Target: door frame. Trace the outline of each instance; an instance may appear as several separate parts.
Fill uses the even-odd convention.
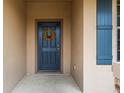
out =
[[[35,19],[35,73],[39,72],[38,71],[38,62],[37,57],[38,59],[37,50],[38,52],[37,45],[38,45],[37,42],[37,35],[38,27],[37,29],[38,22],[60,22],[61,28],[61,49],[60,62],[60,73],[63,73],[63,19]]]

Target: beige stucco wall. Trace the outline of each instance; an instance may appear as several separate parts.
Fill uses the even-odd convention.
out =
[[[72,34],[71,38],[72,36],[71,41],[72,42],[71,45],[72,49],[71,50],[71,57],[72,55],[71,59],[71,63],[72,61],[71,66],[72,75],[79,86],[83,91],[83,0],[73,0],[72,3],[72,31],[71,36]]]
[[[120,79],[120,62],[117,62],[117,2],[116,4],[117,0],[113,0],[112,3],[113,1],[113,12],[112,10],[113,16],[113,21],[112,19],[113,23],[112,21],[113,25],[113,69],[114,77]]]
[[[83,63],[84,70],[83,68],[84,76],[84,85],[83,90],[84,88],[84,93],[114,93],[114,79],[112,71],[112,66],[109,66],[105,65],[107,66],[96,65],[96,0],[84,0],[83,5],[84,14],[83,18],[84,26],[83,30],[84,30],[83,38],[84,46],[83,51],[84,49],[84,55],[83,53],[84,57],[83,61],[84,65]]]
[[[4,67],[4,71],[3,69],[4,77],[4,93],[10,93],[15,86],[19,81],[25,75],[26,71],[26,26],[25,28],[26,23],[25,8],[25,4],[24,0],[4,0],[4,18],[4,32],[3,30],[4,35],[2,36],[4,36],[3,53],[4,58],[3,56],[4,63],[3,61]]]
[[[113,62],[113,69],[114,77],[120,79],[120,63]]]
[[[70,73],[71,54],[71,4],[70,2],[66,2],[62,1],[63,2],[56,2],[45,1],[41,2],[27,2],[27,73],[30,74],[34,74],[36,69],[36,59],[35,52],[36,54],[35,45],[35,19],[63,19],[63,73],[68,74]]]

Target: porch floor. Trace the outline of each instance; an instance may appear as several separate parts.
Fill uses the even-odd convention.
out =
[[[23,78],[12,92],[13,93],[82,93],[77,85],[73,79],[70,75],[56,74],[37,74],[33,75],[29,75]]]

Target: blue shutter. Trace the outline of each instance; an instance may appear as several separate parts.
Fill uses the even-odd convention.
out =
[[[97,0],[97,64],[100,65],[111,65],[112,63],[112,0]]]

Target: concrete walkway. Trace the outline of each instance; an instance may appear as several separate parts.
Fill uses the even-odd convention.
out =
[[[13,93],[82,93],[77,85],[71,76],[67,75],[59,74],[37,74],[35,75],[31,75],[24,77],[25,78],[21,81],[20,82],[12,92]]]

